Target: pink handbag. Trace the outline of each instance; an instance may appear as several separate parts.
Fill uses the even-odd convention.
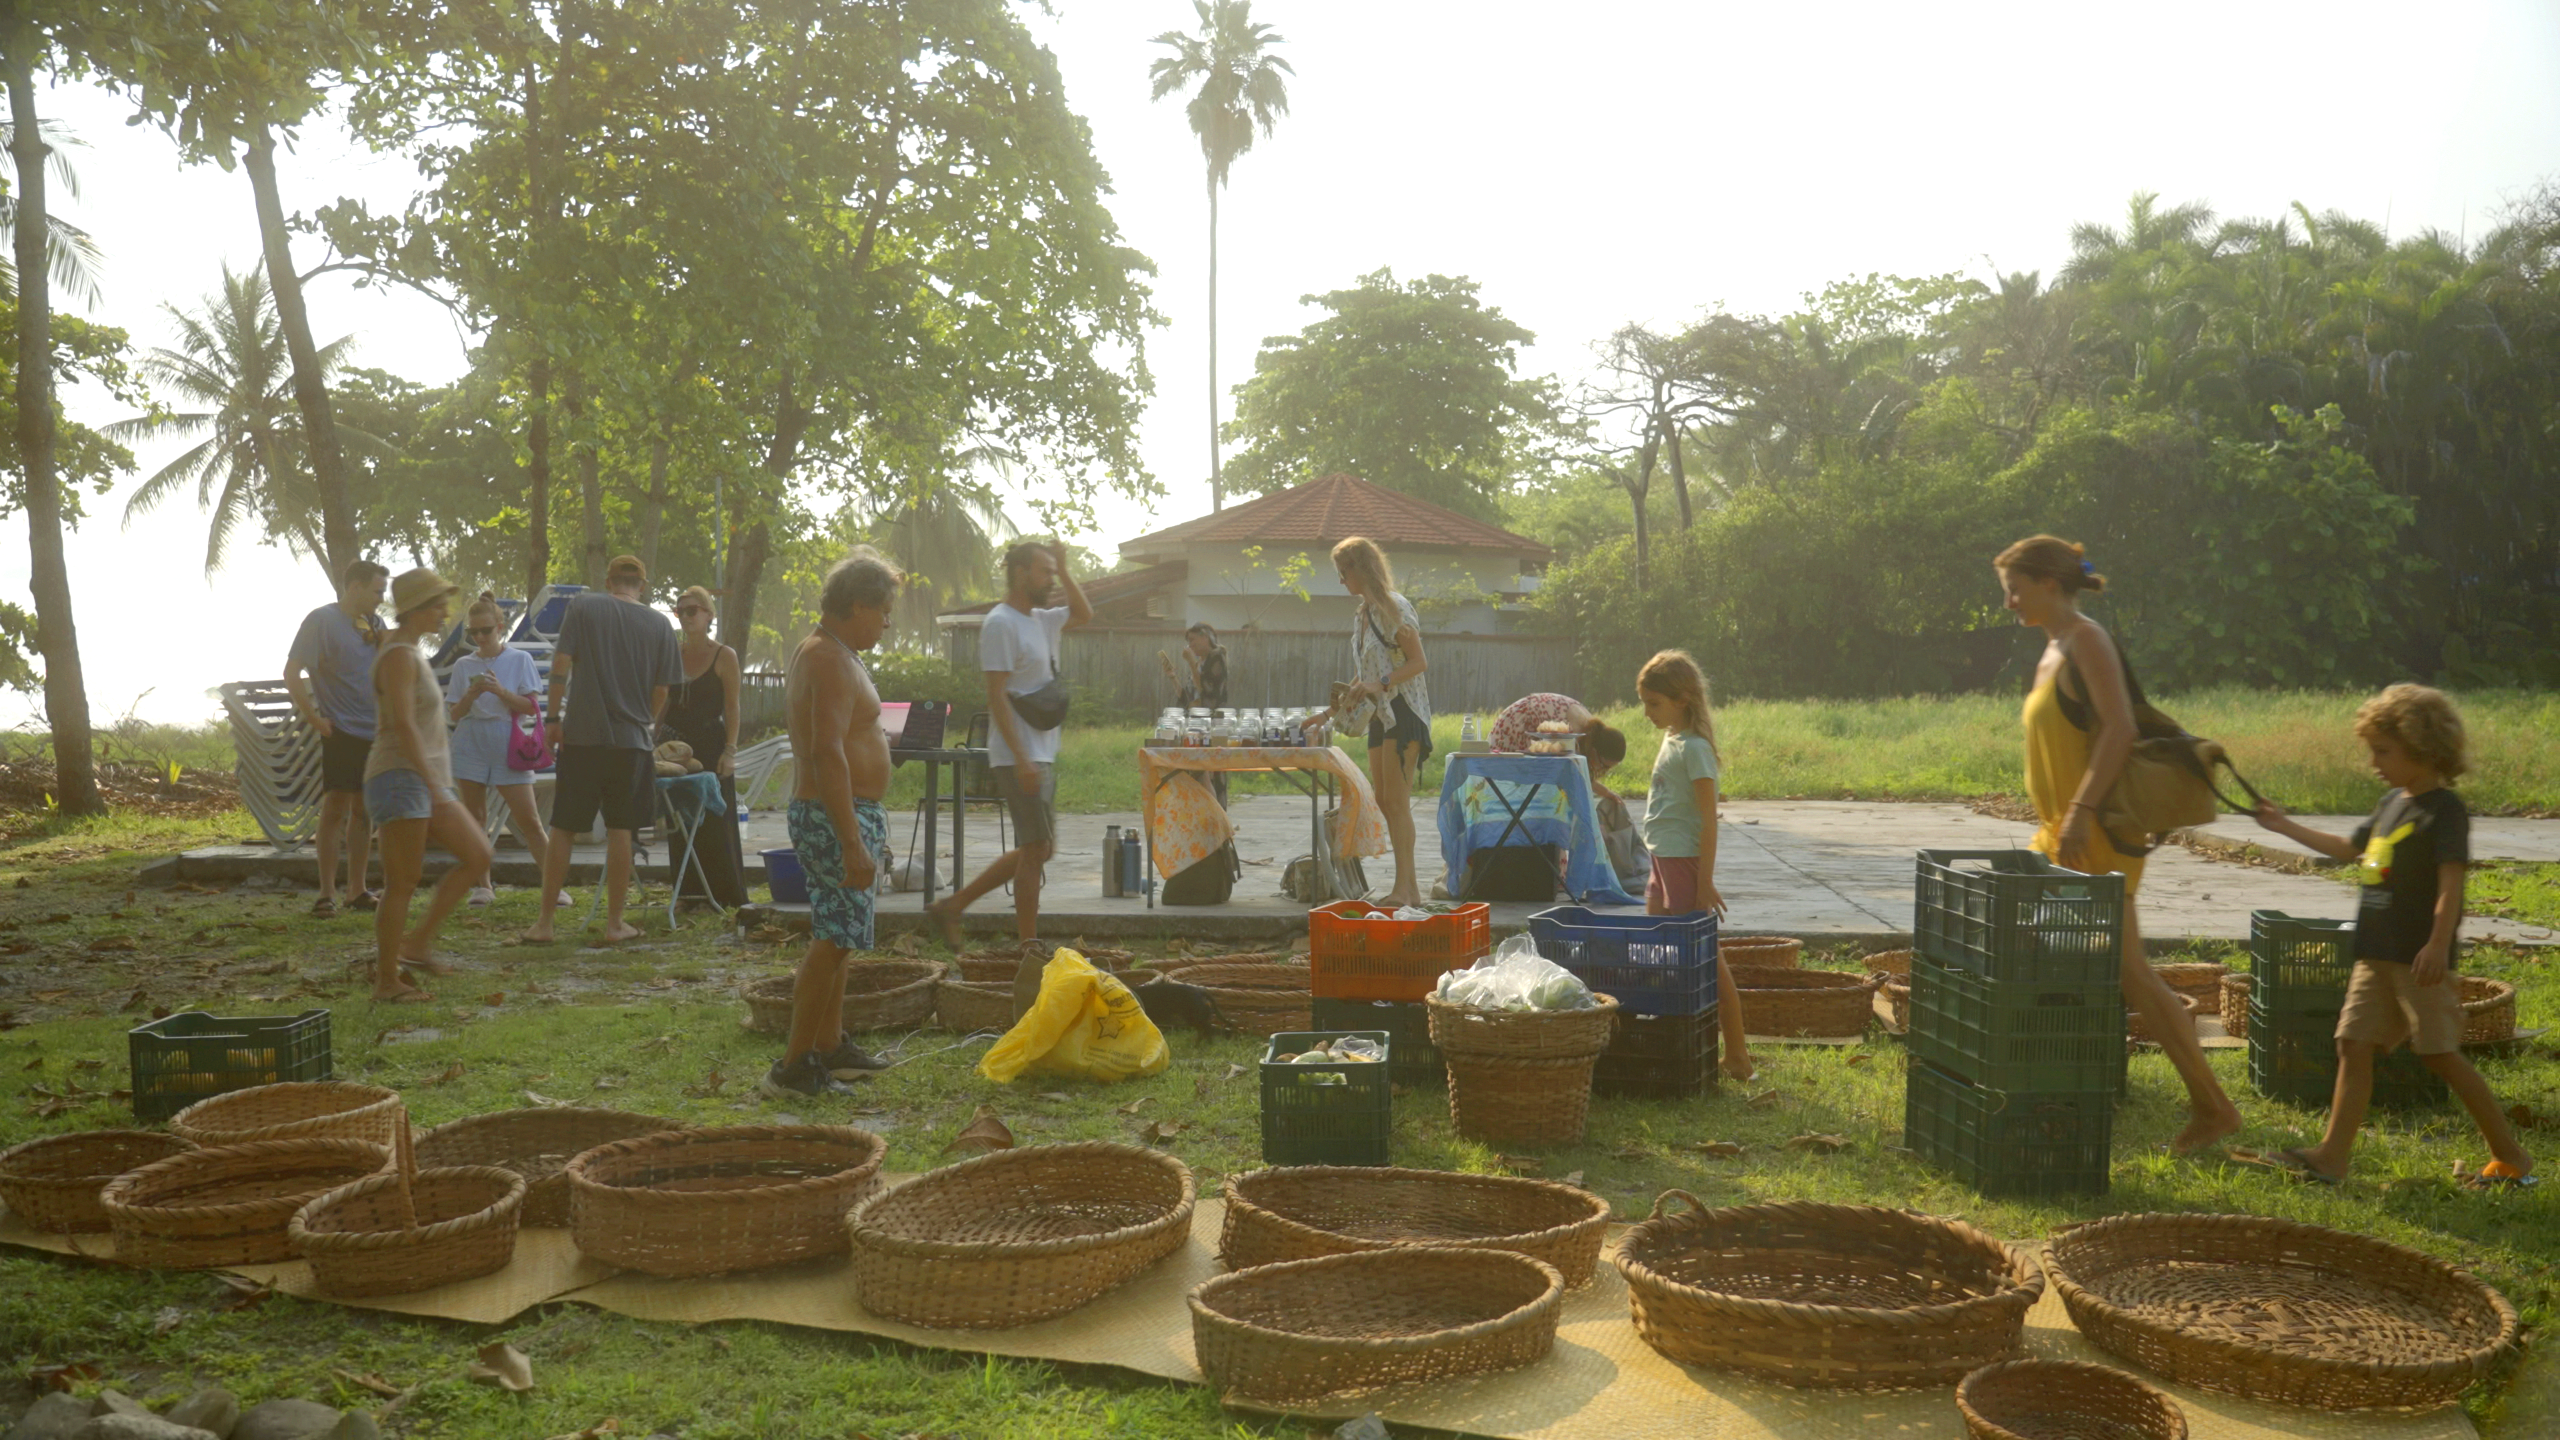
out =
[[[520,772],[531,772],[552,769],[556,759],[547,740],[541,716],[517,716],[508,744],[508,764],[511,769]]]

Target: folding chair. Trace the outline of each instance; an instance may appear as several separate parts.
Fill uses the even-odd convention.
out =
[[[788,734],[778,734],[737,750],[732,761],[732,777],[741,807],[751,811],[757,809],[766,789],[793,756]]]

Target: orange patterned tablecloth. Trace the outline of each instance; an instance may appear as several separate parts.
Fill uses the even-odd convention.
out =
[[[1372,856],[1386,853],[1389,847],[1383,816],[1367,776],[1340,747],[1219,746],[1215,747],[1140,747],[1142,789],[1152,831],[1155,868],[1168,878],[1207,856],[1233,837],[1233,823],[1203,783],[1163,783],[1169,771],[1296,771],[1327,772],[1339,782],[1340,803],[1331,838],[1336,856]]]

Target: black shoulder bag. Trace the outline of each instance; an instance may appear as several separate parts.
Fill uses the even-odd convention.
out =
[[[1047,731],[1059,728],[1067,715],[1070,703],[1068,687],[1058,674],[1053,640],[1049,656],[1050,679],[1033,691],[1008,696],[1018,718],[1035,730]],[[1046,628],[1042,626],[1042,634],[1047,638]]]

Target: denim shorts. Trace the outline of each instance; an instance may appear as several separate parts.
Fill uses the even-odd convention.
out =
[[[418,771],[402,768],[379,772],[364,781],[364,799],[367,818],[376,827],[396,821],[426,819],[431,815],[438,799],[453,799],[452,793],[434,785]]]
[[[453,729],[450,740],[451,759],[456,778],[494,787],[533,784],[535,777],[532,772],[513,769],[507,752],[516,728],[509,718],[471,715]]]

